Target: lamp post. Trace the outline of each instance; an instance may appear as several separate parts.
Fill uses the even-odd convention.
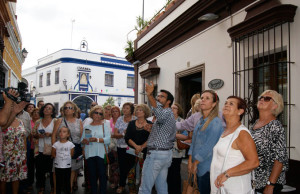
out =
[[[117,97],[119,98],[117,99],[119,107],[120,107],[121,103],[121,97]]]
[[[66,91],[67,89],[67,80],[65,78],[63,81],[63,86],[64,84]]]

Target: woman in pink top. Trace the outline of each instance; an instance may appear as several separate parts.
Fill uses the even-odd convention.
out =
[[[111,135],[110,153],[109,154],[110,160],[112,159],[110,167],[110,177],[108,178],[110,183],[110,187],[115,189],[119,181],[119,174],[117,158],[116,145],[116,140],[113,135],[114,134],[114,130],[115,124],[118,118],[120,117],[121,113],[119,107],[115,106],[114,105],[111,109],[111,113],[112,117],[110,120],[110,126],[112,130]]]

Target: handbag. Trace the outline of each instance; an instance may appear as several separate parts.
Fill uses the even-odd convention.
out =
[[[70,132],[70,136],[71,142],[75,145],[74,149],[74,153],[72,157],[72,159],[76,159],[79,158],[82,154],[82,148],[80,143],[78,144],[79,143],[74,143],[72,138],[71,131],[71,129]],[[65,119],[64,118],[64,122],[67,128],[69,128],[67,123]]]
[[[192,174],[189,173],[188,178],[187,180],[184,180],[183,185],[183,190],[182,194],[200,194],[197,183],[196,178],[196,176]]]
[[[50,144],[44,143],[44,147],[43,152],[44,155],[51,155],[52,149],[52,145]]]
[[[227,158],[229,151],[230,146],[232,145],[233,139],[237,132],[237,130],[236,130],[233,135],[231,139],[227,148],[226,154],[224,159],[222,167],[221,172],[223,172],[224,167],[227,160]],[[249,194],[253,194],[257,193],[255,191],[255,178],[254,171],[251,172],[252,177],[251,186],[252,184],[252,189],[248,192],[246,193]],[[217,192],[217,194],[229,194],[224,187],[220,187]]]
[[[183,144],[181,140],[177,139],[177,148],[180,150],[184,150],[189,148],[191,146],[189,145],[184,143]]]

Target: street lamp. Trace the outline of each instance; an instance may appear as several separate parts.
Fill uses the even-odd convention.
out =
[[[117,99],[119,107],[120,107],[121,103],[121,97],[117,97],[119,98]]]
[[[23,47],[22,54],[24,58],[26,58],[28,54],[28,51],[24,48]]]
[[[63,86],[64,84],[66,91],[67,89],[67,80],[65,78],[63,81]]]

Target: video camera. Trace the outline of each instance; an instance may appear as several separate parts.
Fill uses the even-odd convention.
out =
[[[21,101],[30,102],[31,98],[31,94],[29,92],[28,94],[27,84],[23,82],[19,82],[18,84],[18,88],[9,87],[7,88],[0,88],[0,108],[2,108],[4,104],[4,100],[2,94],[4,91],[6,95],[6,96],[17,103],[20,103]],[[19,95],[20,96],[16,97],[13,96],[8,93],[9,89],[13,89],[17,91],[18,91]]]

